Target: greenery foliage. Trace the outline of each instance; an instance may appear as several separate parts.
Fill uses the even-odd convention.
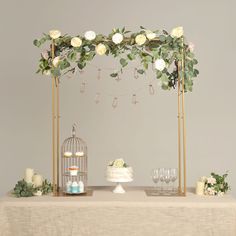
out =
[[[156,38],[150,39],[146,38],[146,42],[141,45],[138,44],[135,39],[137,35],[146,35],[148,31],[144,27],[140,27],[140,31],[136,33],[132,33],[124,28],[120,29],[113,29],[111,33],[107,36],[100,34],[96,35],[95,39],[91,40],[86,39],[86,37],[79,35],[75,36],[82,40],[82,45],[78,47],[74,47],[70,44],[73,37],[67,34],[52,40],[49,34],[43,34],[42,38],[34,40],[34,45],[40,47],[45,43],[49,41],[55,43],[55,57],[60,57],[60,60],[57,66],[53,65],[53,56],[50,49],[40,55],[39,66],[37,73],[52,75],[55,77],[61,77],[69,72],[75,72],[77,67],[82,71],[90,61],[97,55],[96,50],[97,45],[101,44],[105,45],[105,55],[111,55],[119,60],[120,67],[116,72],[111,73],[111,77],[116,77],[123,72],[125,67],[132,61],[136,59],[140,60],[140,68],[137,68],[137,73],[144,74],[150,67],[151,69],[157,59],[164,59],[166,66],[162,71],[155,69],[156,78],[161,81],[162,89],[169,90],[175,88],[178,77],[177,66],[178,61],[184,60],[185,68],[184,76],[185,80],[185,91],[192,91],[193,79],[200,73],[195,67],[198,62],[196,59],[194,54],[183,36],[179,37],[174,37],[166,31],[154,30],[156,31],[151,31],[156,34]],[[117,33],[122,34],[124,38],[122,42],[118,44],[114,43],[112,39],[113,35]]]
[[[46,180],[44,180],[42,186],[36,187],[33,184],[29,183],[27,183],[24,179],[19,181],[18,181],[14,188],[13,193],[16,197],[30,197],[34,195],[37,191],[41,191],[43,195],[44,194],[47,194],[51,192],[52,192],[52,184]]]

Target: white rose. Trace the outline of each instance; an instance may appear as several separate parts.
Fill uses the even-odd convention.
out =
[[[184,30],[183,32],[183,27],[181,26],[179,27],[175,27],[177,28],[172,29],[171,34],[172,37],[175,38],[173,37],[180,38],[182,35],[183,37]]]
[[[48,32],[50,33],[49,34],[52,39],[56,39],[60,37],[61,36],[61,32],[58,30],[52,30]]]
[[[144,34],[140,34],[135,37],[135,42],[139,45],[143,45],[146,41],[146,36]]]
[[[56,67],[57,67],[60,61],[60,57],[58,56],[59,57],[55,57],[52,62],[53,66]]]
[[[212,185],[216,184],[216,179],[215,178],[211,176],[212,177],[207,178],[207,183],[212,184]]]
[[[73,37],[71,40],[71,45],[74,47],[80,47],[82,44],[82,40],[78,37]]]
[[[50,70],[45,70],[43,73],[44,75],[48,76],[52,75],[51,74]]]
[[[125,162],[124,161],[123,159],[116,159],[113,164],[113,167],[120,168],[124,167]]]
[[[156,34],[151,31],[146,31],[146,37],[150,40],[154,39],[156,36]]]
[[[95,39],[96,37],[96,33],[93,31],[88,31],[86,32],[85,32],[84,36],[87,40],[91,40],[90,41]]]
[[[98,55],[104,55],[106,53],[106,49],[107,50],[105,45],[101,43],[96,46],[96,51]]]
[[[120,44],[123,40],[123,35],[119,33],[115,33],[112,37],[112,41],[116,44]]]
[[[157,59],[155,62],[155,68],[160,71],[163,71],[166,66],[166,64],[164,60],[162,59]]]

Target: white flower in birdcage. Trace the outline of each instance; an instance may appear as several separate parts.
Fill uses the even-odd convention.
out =
[[[166,65],[165,61],[162,59],[157,59],[155,62],[155,68],[160,71],[163,71],[165,69]]]
[[[103,55],[106,53],[106,49],[107,50],[105,45],[101,43],[99,43],[96,47],[96,51],[98,55]]]
[[[49,31],[49,35],[52,39],[56,39],[60,37],[61,36],[61,32],[58,30],[51,30]]]
[[[183,28],[182,26],[178,27],[177,27],[173,29],[172,28],[171,35],[173,38],[175,37],[178,38],[182,37],[184,33]]]
[[[144,34],[140,34],[135,37],[135,41],[139,46],[143,45],[146,41],[146,36]]]
[[[74,47],[80,47],[82,44],[82,40],[78,37],[73,37],[71,40],[71,45]]]
[[[92,41],[93,40],[96,38],[96,33],[93,31],[88,31],[86,32],[85,32],[84,36],[86,40]]]
[[[116,44],[120,44],[123,40],[123,35],[120,33],[115,33],[112,37],[112,41]]]

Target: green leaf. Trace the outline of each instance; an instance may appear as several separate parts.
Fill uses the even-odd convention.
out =
[[[109,75],[112,77],[117,77],[118,75],[118,73],[113,73]]]
[[[140,74],[144,74],[145,70],[141,69],[139,69],[136,71]]]
[[[130,60],[134,60],[135,59],[135,55],[131,53],[127,55],[127,58]]]
[[[38,47],[42,46],[41,45],[41,44],[39,40],[35,39],[33,42],[34,45]]]
[[[120,60],[120,65],[121,63],[122,67],[124,67],[128,65],[128,61],[127,63],[126,59],[122,58]]]
[[[160,35],[159,38],[160,41],[163,42],[167,39],[166,38],[164,35]]]
[[[71,61],[74,62],[72,61],[76,61],[77,57],[77,56],[76,52],[72,51],[68,54],[67,58]]]

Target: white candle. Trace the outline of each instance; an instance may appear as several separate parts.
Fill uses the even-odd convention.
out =
[[[76,152],[75,154],[77,157],[81,157],[84,156],[84,152],[82,151],[78,151],[80,152]]]
[[[204,195],[204,189],[205,183],[200,181],[198,181],[196,185],[196,194],[199,195]]]
[[[25,176],[24,180],[28,183],[32,183],[32,179],[34,174],[34,170],[30,168],[26,168],[25,172]]]
[[[72,156],[72,152],[71,152],[67,151],[69,152],[64,152],[64,156],[67,157],[71,157]]]
[[[43,177],[41,175],[37,174],[36,173],[33,177],[33,183],[35,187],[43,186],[42,185],[43,181]]]

